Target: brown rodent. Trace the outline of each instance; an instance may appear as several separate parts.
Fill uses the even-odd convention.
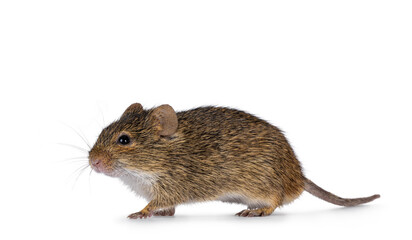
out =
[[[137,194],[149,201],[148,205],[139,212],[131,214],[128,218],[145,218],[153,215],[174,216],[175,206],[186,203],[217,200],[245,204],[248,208],[236,214],[240,216],[268,216],[278,207],[291,202],[298,197],[304,190],[328,202],[343,206],[352,206],[369,202],[381,196],[375,195],[366,198],[346,199],[338,197],[317,186],[303,175],[300,164],[286,138],[278,128],[250,114],[234,109],[218,107],[202,107],[176,113],[170,105],[162,105],[153,109],[145,110],[140,104],[136,103],[128,107],[119,120],[104,128],[89,154],[89,164],[97,172],[119,178]]]

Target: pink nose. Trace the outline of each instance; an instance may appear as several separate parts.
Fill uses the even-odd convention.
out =
[[[95,170],[99,171],[102,169],[100,169],[102,166],[101,162],[102,164],[102,162],[100,158],[92,158],[90,161],[90,162],[92,166]]]

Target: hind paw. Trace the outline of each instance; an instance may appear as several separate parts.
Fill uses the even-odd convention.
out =
[[[153,214],[155,216],[174,216],[175,212],[175,208],[173,207],[174,208],[169,208],[155,211]]]
[[[268,208],[249,209],[242,210],[242,211],[236,214],[236,216],[247,217],[254,217],[267,216],[271,214],[274,210],[274,208],[272,208],[268,207]]]

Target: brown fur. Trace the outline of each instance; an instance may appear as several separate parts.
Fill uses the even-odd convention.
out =
[[[286,138],[278,128],[261,119],[239,110],[219,107],[203,107],[176,113],[168,104],[145,111],[140,104],[132,104],[123,114],[121,118],[104,129],[90,152],[89,158],[91,167],[110,176],[133,180],[124,180],[133,190],[134,178],[143,182],[141,190],[150,202],[144,209],[129,216],[131,218],[144,218],[153,215],[173,215],[175,206],[186,203],[217,200],[246,204],[249,208],[236,215],[243,216],[269,216],[276,208],[294,200],[310,185],[303,175],[300,164]],[[117,141],[120,135],[130,135],[131,142],[127,145],[121,145]]]

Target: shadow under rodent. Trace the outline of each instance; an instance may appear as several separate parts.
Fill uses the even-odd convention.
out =
[[[170,105],[163,105],[146,111],[138,102],[128,107],[119,119],[103,129],[89,154],[89,163],[94,170],[110,176],[119,178],[134,192],[149,201],[148,205],[140,211],[129,215],[129,218],[144,218],[152,216],[172,216],[175,212],[175,206],[186,203],[217,200],[245,204],[248,208],[235,215],[242,216],[268,216],[278,207],[291,202],[300,196],[304,190],[328,202],[343,206],[353,206],[369,202],[380,197],[378,195],[362,198],[349,199],[341,198],[322,189],[304,176],[299,162],[286,138],[278,128],[261,119],[239,110],[220,107],[202,107],[176,113]]]

